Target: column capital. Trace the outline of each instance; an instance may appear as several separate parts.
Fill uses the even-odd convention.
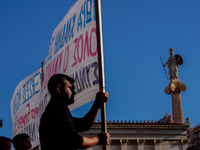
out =
[[[123,145],[128,143],[128,139],[120,139],[120,144]]]
[[[162,139],[155,139],[153,140],[154,144],[161,144],[162,143]]]
[[[143,144],[145,143],[145,139],[137,139],[137,143],[138,145]]]

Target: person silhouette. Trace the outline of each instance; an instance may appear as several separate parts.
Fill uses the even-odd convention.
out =
[[[72,116],[70,111],[68,107],[69,105],[74,103],[74,98],[76,94],[74,84],[74,79],[64,74],[54,74],[50,79],[48,83],[48,88],[51,98],[40,120],[39,132],[41,147],[42,150],[53,150],[57,149],[74,150],[82,148],[88,148],[94,146],[99,143],[100,144],[110,144],[110,135],[107,133],[101,133],[96,136],[92,137],[87,137],[81,136],[78,132],[89,130],[92,125],[95,121],[99,110],[102,106],[103,102],[107,102],[109,96],[107,92],[99,92],[96,94],[96,98],[91,108],[87,114],[82,118],[77,118]]]

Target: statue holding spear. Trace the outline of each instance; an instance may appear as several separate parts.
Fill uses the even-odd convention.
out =
[[[171,48],[169,49],[170,57],[169,56],[168,60],[163,66],[164,68],[167,64],[168,65],[169,73],[168,73],[170,78],[170,82],[172,82],[172,80],[176,80],[179,79],[178,76],[178,65],[182,65],[183,64],[183,60],[181,56],[180,55],[176,55],[174,56],[173,48]]]
[[[177,54],[174,57],[174,53],[173,48],[170,48],[169,50],[170,56],[165,64],[163,62],[161,56],[160,58],[162,62],[163,67],[165,71],[167,77],[167,79],[169,74],[169,76],[170,82],[168,87],[165,90],[166,93],[169,94],[172,92],[170,91],[176,91],[174,90],[178,87],[180,87],[183,92],[184,90],[185,92],[186,88],[185,84],[182,84],[178,76],[178,71],[179,65],[182,65],[183,64],[183,60],[181,56]],[[165,69],[165,66],[168,65],[168,76],[166,71]]]

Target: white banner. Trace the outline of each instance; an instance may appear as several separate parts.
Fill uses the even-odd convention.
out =
[[[52,75],[58,73],[62,73],[70,76],[75,79],[75,91],[76,89],[75,103],[69,106],[71,110],[76,108],[94,99],[96,93],[99,89],[98,57],[97,44],[96,26],[95,5],[95,0],[79,0],[70,10],[59,24],[54,31],[51,39],[49,48],[47,56],[45,60],[44,71],[44,80],[42,89],[41,104],[41,108],[45,108],[45,106],[48,102],[50,98],[47,88],[48,81]],[[41,109],[41,113],[45,110]]]
[[[39,106],[40,94],[42,77],[41,73],[41,69],[39,69],[39,70],[29,76],[19,83],[15,90],[10,104],[13,127],[13,137],[19,133],[27,133],[31,138],[31,140],[33,147],[37,145],[38,145],[39,140],[38,139],[39,119]]]

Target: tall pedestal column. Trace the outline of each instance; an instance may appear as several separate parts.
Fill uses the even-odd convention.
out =
[[[173,121],[174,123],[178,123],[183,124],[183,115],[182,106],[181,95],[181,91],[178,89],[177,89],[173,92],[171,92],[172,102],[172,107],[173,117]]]
[[[183,124],[183,115],[182,106],[181,95],[181,91],[184,92],[185,92],[187,88],[185,84],[181,83],[181,81],[179,80],[172,80],[169,85],[165,88],[165,93],[169,95],[170,94],[171,94],[172,102],[172,107],[173,119],[173,123],[178,123]]]

